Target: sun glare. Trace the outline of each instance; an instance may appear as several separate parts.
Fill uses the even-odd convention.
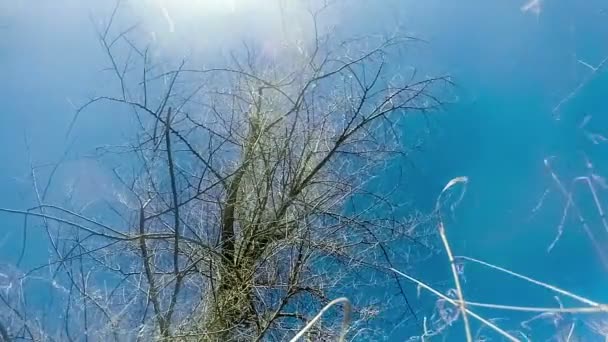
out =
[[[159,6],[164,8],[168,12],[176,11],[177,12],[187,12],[193,15],[199,15],[222,14],[240,11],[257,5],[256,7],[261,5],[259,0],[156,0]]]

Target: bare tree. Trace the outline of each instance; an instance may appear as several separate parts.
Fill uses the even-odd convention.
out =
[[[116,81],[116,93],[94,97],[79,109],[73,124],[88,107],[103,102],[132,113],[137,129],[128,145],[99,148],[95,157],[114,169],[116,197],[111,203],[85,210],[72,204],[50,204],[45,199],[48,186],[41,190],[32,171],[38,203],[32,210],[0,209],[4,212],[23,214],[31,221],[41,221],[55,257],[46,267],[65,290],[59,339],[80,340],[283,340],[293,337],[322,307],[371,275],[388,283],[401,299],[402,312],[413,314],[401,282],[389,269],[402,262],[392,246],[425,245],[424,217],[404,214],[386,192],[369,187],[370,180],[392,159],[406,155],[404,118],[417,112],[423,115],[442,106],[436,95],[450,82],[448,77],[420,77],[414,72],[404,73],[396,57],[413,38],[399,34],[345,39],[316,32],[317,13],[312,11],[314,42],[286,48],[276,59],[262,55],[248,45],[223,66],[198,68],[185,62],[161,72],[144,42],[132,37],[134,28],[117,28],[118,4],[106,26],[99,30],[99,38]],[[312,340],[328,340],[340,336],[340,319],[329,319],[306,332]],[[367,302],[354,302],[356,323],[375,316]],[[3,329],[5,333],[15,337],[23,332]],[[32,341],[51,337],[30,334]],[[361,325],[351,324],[353,337]],[[25,330],[31,318],[20,320]]]

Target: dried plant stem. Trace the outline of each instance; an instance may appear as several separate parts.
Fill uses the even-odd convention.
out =
[[[554,115],[554,118],[559,120],[559,112],[562,106],[568,102],[578,94],[582,88],[594,78],[598,73],[602,71],[602,70],[608,62],[608,57],[605,57],[597,66],[593,68],[591,73],[584,78],[574,89],[558,102],[558,104],[554,107],[552,111]]]
[[[550,161],[555,157],[547,157],[544,161],[546,167],[550,173],[553,180],[561,193],[562,193],[566,200],[566,206],[565,210],[571,209],[576,216],[593,246],[604,268],[608,271],[608,257],[605,253],[603,248],[596,238],[591,228],[585,219],[580,209],[574,201],[572,192],[567,190],[565,186],[551,166]],[[564,230],[560,223],[560,227],[558,230],[558,239],[560,234],[560,229]],[[554,245],[557,240],[554,240],[551,247]],[[601,205],[596,201],[597,206],[601,207]]]
[[[534,279],[503,268],[480,260],[473,258],[465,256],[458,256],[455,258],[471,261],[485,266],[502,272],[542,287],[549,289],[553,291],[584,303],[593,307],[601,307],[602,305],[598,303],[583,297],[577,295],[570,292],[557,287]]]
[[[439,195],[436,204],[436,209],[435,209],[439,216],[439,233],[450,263],[451,270],[453,277],[459,302],[457,305],[462,315],[467,341],[472,342],[473,340],[469,322],[464,297],[457,270],[454,258],[446,235],[442,217],[440,211],[440,201],[441,197],[445,192],[447,190],[456,184],[461,183],[466,185],[468,181],[468,177],[456,177],[448,182]],[[459,197],[457,204],[463,198],[466,188],[464,189]]]
[[[457,270],[454,258],[445,233],[445,229],[441,221],[439,224],[439,233],[448,256],[454,281],[459,302],[457,304],[462,314],[463,321],[465,328],[465,333],[468,342],[473,341],[470,325],[468,320],[466,307],[464,297]]]
[[[548,307],[534,307],[514,306],[497,304],[485,303],[467,301],[464,303],[468,306],[482,307],[502,310],[515,311],[530,312],[553,313],[567,313],[590,314],[608,312],[608,305],[600,305],[596,307],[580,307],[570,308]]]
[[[295,342],[302,338],[307,331],[311,329],[314,325],[323,315],[323,314],[333,306],[339,303],[344,303],[344,313],[340,338],[339,337],[339,341],[342,342],[345,340],[345,336],[350,322],[351,306],[350,302],[346,297],[342,297],[333,300],[320,310],[320,312],[301,330],[289,341],[291,342]]]
[[[493,323],[482,317],[464,306],[461,306],[459,302],[445,295],[428,285],[419,280],[408,275],[393,268],[389,268],[389,270],[413,282],[444,300],[457,307],[463,307],[467,314],[474,318],[478,320],[506,338],[511,341],[518,342],[521,341]]]

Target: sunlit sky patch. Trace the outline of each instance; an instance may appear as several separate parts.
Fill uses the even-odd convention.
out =
[[[175,1],[163,0],[151,0],[138,2],[127,2],[134,16],[138,18],[154,43],[164,55],[170,54],[184,57],[202,59],[211,55],[210,50],[217,56],[218,51],[225,51],[240,47],[244,41],[260,45],[265,53],[272,54],[286,41],[304,41],[311,38],[309,27],[312,23],[311,17],[306,10],[306,6],[314,7],[310,3],[284,0],[276,1],[244,0],[179,0]]]

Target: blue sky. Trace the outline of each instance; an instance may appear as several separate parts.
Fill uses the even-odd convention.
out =
[[[440,189],[453,177],[465,175],[470,178],[468,191],[448,229],[457,253],[482,258],[575,290],[599,300],[608,301],[608,295],[602,290],[608,279],[584,234],[574,220],[567,222],[562,240],[549,255],[545,250],[554,238],[564,204],[543,164],[543,158],[554,154],[556,169],[566,180],[586,173],[584,154],[592,161],[599,175],[608,173],[607,145],[592,143],[578,126],[587,114],[592,117],[585,129],[602,134],[608,129],[607,110],[608,72],[600,73],[560,110],[561,120],[555,120],[551,109],[592,72],[583,62],[596,66],[608,53],[608,4],[601,1],[541,0],[540,13],[522,12],[523,1],[396,1],[358,1],[327,18],[328,24],[340,26],[346,35],[375,30],[388,31],[397,23],[428,42],[416,44],[408,54],[408,63],[429,74],[450,73],[457,85],[444,112],[434,114],[434,129],[423,151],[412,156],[416,168],[409,168],[402,193],[420,210],[430,210]],[[110,6],[104,1],[63,0],[30,2],[5,0],[0,6],[0,113],[0,206],[23,209],[33,204],[29,178],[29,159],[38,165],[57,161],[73,141],[72,155],[87,153],[94,147],[123,141],[128,135],[129,122],[124,113],[101,105],[82,115],[70,137],[65,136],[76,106],[106,89],[105,59],[95,36],[94,24],[109,13]],[[151,1],[132,3],[122,20],[140,22],[158,45],[156,57],[170,60],[183,58],[212,64],[225,58],[227,51],[245,39],[258,39],[271,51],[275,46],[274,30],[286,26],[276,9],[251,0],[217,1],[189,7],[186,1]],[[71,160],[54,185],[52,195],[59,200],[69,188],[76,188],[75,202],[88,203],[113,194],[108,170],[94,161]],[[468,276],[472,296],[484,300],[540,301],[534,304],[554,304],[552,297],[535,294],[519,296],[514,291],[527,291],[527,287],[509,283],[473,268]],[[0,263],[13,263],[19,251],[14,241],[21,235],[21,218],[1,214],[0,219]],[[588,192],[580,188],[580,204],[598,235],[603,235]],[[28,252],[28,264],[46,259],[44,244],[39,238],[40,248]],[[412,270],[420,278],[447,279],[447,272]],[[532,217],[532,210],[547,187],[552,187],[544,206]],[[599,194],[603,204],[608,199],[605,192]],[[437,260],[434,268],[446,266]],[[294,38],[305,33],[293,31]],[[25,143],[26,138],[30,145],[29,155]]]

